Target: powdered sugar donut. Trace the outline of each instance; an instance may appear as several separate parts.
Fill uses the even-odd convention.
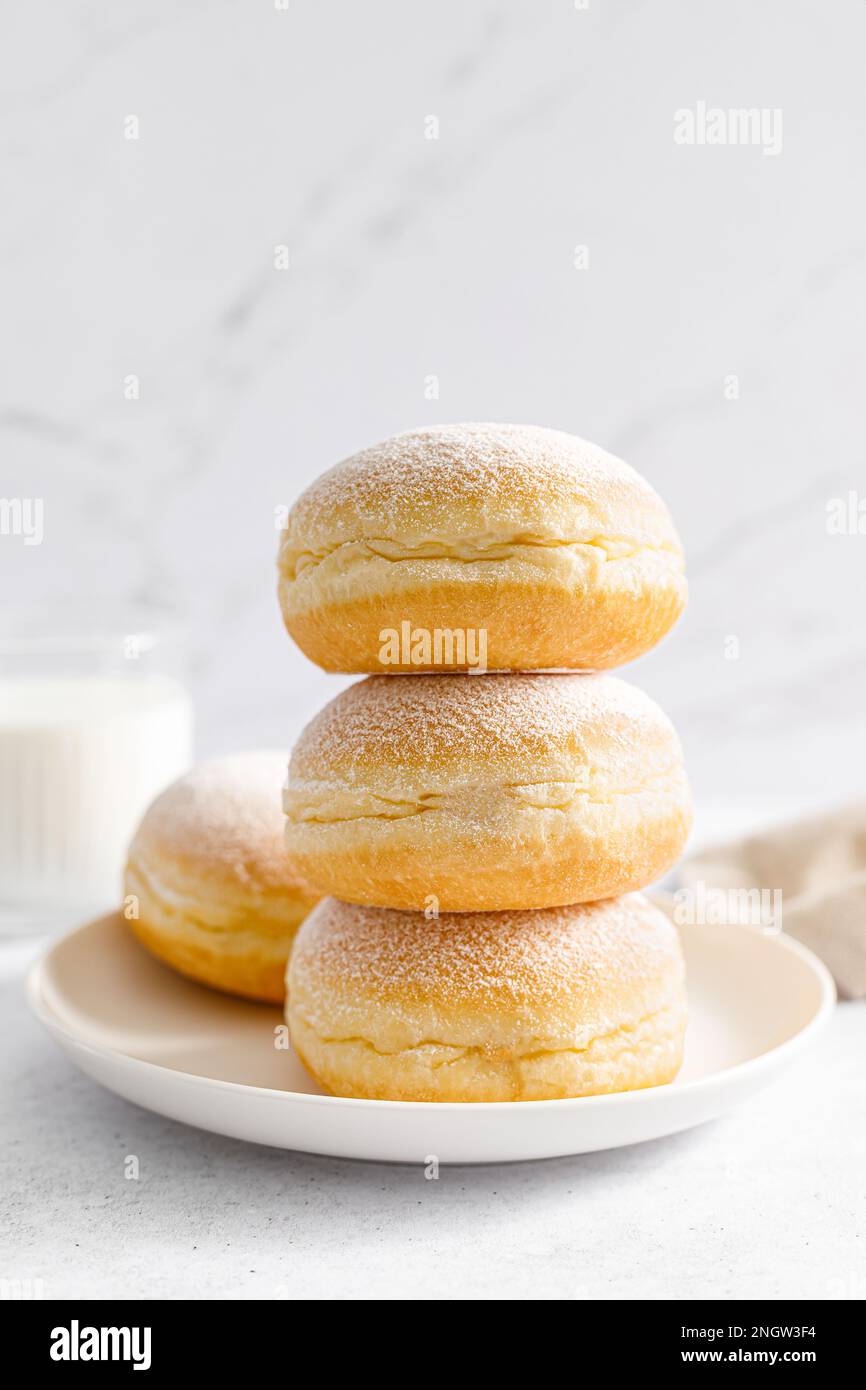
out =
[[[296,937],[287,977],[287,1018],[295,1049],[319,1083],[337,1095],[415,1101],[529,1101],[637,1089],[672,1081],[681,1063],[686,1018],[683,963],[677,933],[662,912],[639,894],[604,902],[530,912],[443,915],[429,921],[425,915],[354,906],[327,898],[313,911]]]
[[[265,751],[239,754],[202,763],[163,792],[147,810],[130,847],[125,879],[130,927],[143,944],[166,963],[191,978],[232,993],[278,1003],[283,1001],[285,967],[293,934],[318,897],[303,881],[285,851],[281,794],[287,760],[283,753]]]
[[[302,495],[290,512],[278,554],[280,600],[286,628],[308,656],[326,670],[362,673],[437,670],[607,669],[646,653],[670,628],[686,604],[683,552],[668,510],[651,486],[631,467],[593,444],[557,430],[518,425],[460,424],[415,429],[369,448],[331,469]]]
[[[550,907],[605,898],[646,886],[666,872],[683,848],[691,822],[690,800],[679,741],[669,720],[645,693],[613,676],[536,674],[374,676],[348,687],[305,728],[292,754],[284,800],[287,845],[295,867],[320,893],[375,906],[423,910],[430,905],[453,912]]]

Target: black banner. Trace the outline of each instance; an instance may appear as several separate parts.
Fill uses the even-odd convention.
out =
[[[222,1303],[144,1302],[33,1302],[5,1303],[7,1347],[14,1343],[16,1364],[24,1370],[61,1376],[129,1373],[142,1377],[194,1366],[196,1373],[292,1374],[294,1361],[314,1355],[316,1343],[304,1345],[285,1300],[276,1315],[273,1302],[237,1302],[227,1311]],[[556,1347],[546,1347],[543,1355],[573,1353],[575,1377],[586,1369],[585,1356],[597,1367],[606,1362],[611,1375],[634,1368],[646,1371],[717,1366],[730,1369],[798,1366],[828,1372],[857,1363],[855,1330],[861,1319],[860,1303],[793,1302],[580,1302],[565,1338],[559,1333]],[[454,1344],[439,1335],[431,1340],[441,1346],[453,1375]],[[430,1375],[430,1338],[426,1336],[418,1370]],[[330,1345],[325,1353],[329,1369],[335,1363]],[[369,1348],[370,1328],[363,1336]],[[484,1336],[489,1350],[489,1327]]]

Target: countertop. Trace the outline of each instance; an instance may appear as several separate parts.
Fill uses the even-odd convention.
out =
[[[0,1162],[4,1210],[1,1270],[6,1280],[31,1281],[46,1297],[321,1299],[854,1298],[866,1295],[864,1164],[866,1160],[866,1094],[862,1072],[866,1040],[866,1003],[841,1005],[815,1047],[776,1083],[724,1119],[667,1139],[623,1149],[541,1162],[479,1167],[442,1167],[437,1181],[426,1179],[423,1167],[360,1163],[267,1149],[205,1133],[150,1114],[106,1092],[75,1069],[29,1013],[23,995],[23,974],[39,943],[0,946],[0,1085],[6,1116]],[[138,1158],[139,1179],[125,1177],[129,1155]]]

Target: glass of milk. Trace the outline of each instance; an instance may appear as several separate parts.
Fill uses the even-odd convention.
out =
[[[0,931],[49,930],[115,908],[121,903],[123,867],[128,843],[149,801],[190,766],[192,759],[192,704],[185,685],[185,646],[182,628],[171,615],[158,609],[61,603],[37,608],[18,605],[0,613]]]

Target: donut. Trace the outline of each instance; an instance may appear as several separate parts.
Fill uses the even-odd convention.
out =
[[[678,619],[686,600],[683,551],[669,512],[652,487],[630,466],[594,445],[569,434],[539,427],[493,424],[457,424],[415,429],[366,449],[331,469],[302,494],[288,515],[278,554],[279,598],[286,628],[307,656],[327,671],[357,673],[463,670],[607,669],[630,661],[653,647]]]
[[[371,676],[350,686],[327,705],[303,731],[293,751],[284,796],[287,847],[298,871],[321,893],[376,907],[463,912],[552,907],[610,897],[649,885],[671,866],[683,847],[692,819],[680,744],[669,720],[646,694],[614,676],[531,674]]]
[[[133,933],[155,956],[184,975],[215,988],[252,999],[283,1003],[286,964],[293,935],[318,896],[305,885],[286,853],[280,802],[286,755],[272,750],[234,755],[205,762],[172,784],[148,808],[131,843],[126,869],[124,914]]]
[[[662,912],[643,896],[635,894],[608,901],[536,911],[447,914],[428,920],[424,914],[355,906],[328,897],[311,913],[297,935],[288,967],[286,1014],[293,1046],[309,1071],[326,1090],[341,1096],[429,1102],[527,1101],[592,1095],[654,1086],[672,1081],[681,1065],[686,1018],[683,960],[676,931]]]

